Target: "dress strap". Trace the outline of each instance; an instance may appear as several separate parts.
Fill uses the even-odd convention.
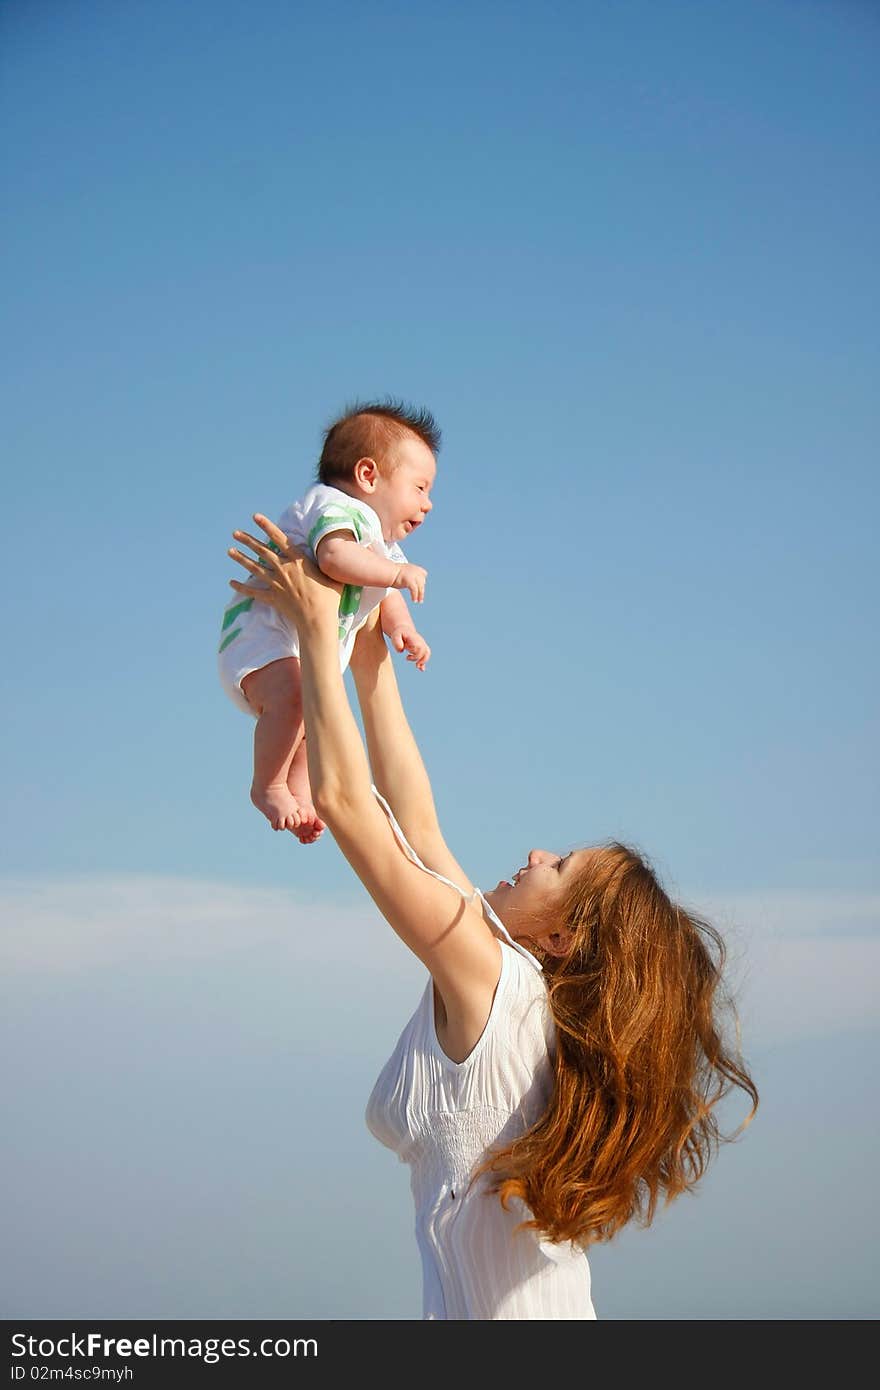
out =
[[[404,852],[411,862],[431,876],[460,894],[465,901],[472,902],[479,900],[484,913],[508,945],[529,961],[538,971],[544,971],[540,961],[524,947],[514,940],[478,887],[469,893],[449,879],[425,865],[410,845],[396,819],[388,803],[378,791],[374,784],[372,790],[387,816],[393,831]]]

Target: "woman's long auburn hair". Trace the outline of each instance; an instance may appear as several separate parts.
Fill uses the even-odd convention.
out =
[[[583,870],[573,876],[555,921],[541,923],[542,934],[566,926],[574,933],[571,948],[564,957],[542,956],[557,1033],[554,1094],[543,1117],[519,1138],[484,1161],[473,1177],[486,1173],[505,1207],[517,1196],[532,1210],[527,1224],[552,1242],[572,1241],[584,1247],[611,1239],[629,1222],[650,1226],[662,1193],[665,1205],[697,1183],[720,1144],[736,1138],[758,1110],[758,1093],[738,1051],[734,1052],[723,1038],[722,1013],[736,1025],[736,1012],[721,980],[727,955],[720,933],[706,921],[672,903],[643,855],[616,840],[595,848]],[[751,1110],[734,1135],[722,1134],[713,1109],[733,1087],[740,1087],[752,1101]]]

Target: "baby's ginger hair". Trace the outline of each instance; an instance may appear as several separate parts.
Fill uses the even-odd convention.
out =
[[[317,480],[324,484],[333,484],[336,480],[352,478],[357,460],[367,457],[374,459],[381,471],[393,472],[395,446],[408,432],[419,437],[435,455],[439,452],[441,432],[431,412],[426,407],[416,408],[392,397],[380,402],[354,402],[324,430],[322,451],[318,465]]]

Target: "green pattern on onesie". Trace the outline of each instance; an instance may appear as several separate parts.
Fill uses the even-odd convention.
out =
[[[250,610],[254,602],[252,598],[234,603],[225,610],[221,630],[222,636],[241,614]],[[222,638],[218,653],[222,653],[239,634],[242,630],[239,626]]]
[[[317,544],[325,533],[342,528],[346,529],[353,528],[358,542],[362,542],[368,526],[367,519],[356,507],[334,502],[321,517],[309,533],[308,541],[313,553],[316,553]],[[346,584],[343,588],[338,609],[338,640],[344,641],[351,626],[351,619],[355,616],[360,605],[363,587]]]
[[[316,544],[323,534],[341,528],[346,529],[353,528],[359,543],[363,540],[365,531],[368,527],[367,519],[356,507],[334,502],[315,524],[309,533],[308,542],[314,554],[316,550]]]
[[[363,590],[362,586],[355,586],[346,584],[342,592],[338,612],[339,621],[338,630],[338,637],[340,641],[344,641],[351,623],[347,625],[344,620],[355,615],[359,607]]]
[[[250,610],[255,600],[251,599],[245,599],[240,601],[232,603],[224,612],[221,630],[222,639],[218,651],[218,655],[223,652],[240,633],[242,628],[237,627],[232,631],[227,633],[227,630],[231,625],[241,614]],[[268,548],[279,554],[281,549],[271,540],[266,542]],[[268,567],[265,561],[258,559],[258,563],[264,567]]]

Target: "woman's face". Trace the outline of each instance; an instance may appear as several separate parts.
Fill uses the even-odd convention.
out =
[[[594,851],[589,849],[575,850],[564,856],[543,849],[531,849],[526,865],[515,873],[511,880],[501,880],[493,891],[484,895],[499,916],[514,939],[528,946],[530,942],[553,954],[565,954],[571,935],[567,932],[542,933],[536,925],[543,919],[552,920],[555,909],[568,888],[571,875],[577,875]]]

